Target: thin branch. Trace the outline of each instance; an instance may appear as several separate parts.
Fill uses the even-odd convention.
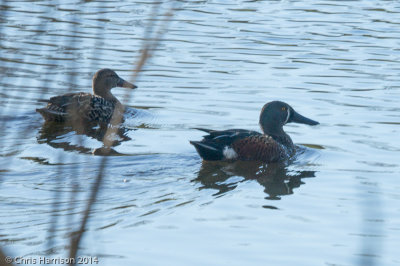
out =
[[[108,156],[104,156],[101,161],[98,174],[95,182],[92,188],[90,197],[87,204],[87,207],[84,213],[80,228],[75,234],[72,234],[71,239],[69,258],[76,258],[80,243],[90,216],[91,209],[95,202],[103,180],[104,174],[104,169],[106,168],[107,160]]]

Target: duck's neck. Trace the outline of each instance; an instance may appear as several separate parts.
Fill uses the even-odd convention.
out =
[[[101,88],[101,89],[94,85],[93,88],[93,92],[94,94],[103,98],[114,103],[115,104],[119,102],[116,97],[112,94],[110,89],[105,89]]]
[[[294,150],[294,145],[289,135],[284,131],[282,127],[271,127],[263,126],[261,127],[264,133],[265,134],[272,137],[273,139],[287,148],[291,150]]]
[[[294,150],[294,145],[289,135],[284,132],[284,134],[282,135],[270,135],[272,138],[287,148],[287,149]]]

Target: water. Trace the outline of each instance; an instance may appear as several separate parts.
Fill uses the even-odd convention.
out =
[[[321,1],[185,1],[179,3],[169,28],[153,57],[135,82],[138,87],[128,99],[126,89],[116,88],[113,93],[130,107],[126,116],[124,137],[109,158],[104,181],[79,253],[83,256],[97,256],[102,265],[400,265],[398,250],[400,223],[399,164],[400,28],[400,6],[397,1]],[[34,111],[44,105],[44,99],[67,92],[90,91],[91,75],[101,67],[111,68],[128,81],[141,49],[146,27],[153,5],[151,1],[85,2],[71,0],[60,3],[52,1],[2,1],[0,36],[1,97],[0,122],[1,159],[0,195],[2,210],[0,217],[0,243],[7,254],[29,258],[44,256],[51,258],[67,257],[70,234],[77,230],[102,157],[93,155],[103,144],[93,136],[80,135],[70,130],[43,127],[42,117]],[[258,130],[258,118],[261,107],[270,100],[281,100],[290,104],[300,113],[322,123],[315,127],[291,124],[284,127],[301,149],[290,164],[262,166],[252,163],[203,163],[188,140],[199,140],[203,133],[192,128],[201,127],[217,129],[240,128]],[[168,3],[163,5],[161,12],[168,10]]]

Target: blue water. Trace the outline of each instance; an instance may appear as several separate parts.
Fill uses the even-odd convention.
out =
[[[114,89],[112,93],[129,107],[124,125],[128,139],[113,148],[115,156],[108,156],[104,180],[85,233],[79,255],[99,258],[99,265],[397,265],[400,260],[397,246],[400,240],[400,196],[399,191],[400,71],[400,6],[397,1],[238,1],[184,1],[177,4],[168,31],[136,80],[137,90]],[[91,2],[65,1],[61,4],[53,1],[18,2],[2,0],[0,26],[0,142],[0,203],[0,246],[7,255],[26,258],[63,258],[68,256],[71,233],[77,231],[102,159],[94,154],[103,145],[98,139],[71,131],[54,131],[44,128],[42,118],[34,110],[45,105],[44,100],[67,92],[90,91],[92,75],[101,67],[113,68],[121,77],[132,81],[132,73],[142,49],[142,42],[154,5],[152,1]],[[192,128],[201,127],[216,129],[242,128],[259,131],[258,117],[263,104],[273,100],[285,101],[302,114],[321,123],[316,127],[289,123],[284,129],[299,146],[298,155],[287,164],[262,166],[254,163],[203,163],[188,140],[200,140],[203,133]],[[170,6],[168,1],[158,10],[164,14]]]

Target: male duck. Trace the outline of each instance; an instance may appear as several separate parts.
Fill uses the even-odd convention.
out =
[[[220,131],[197,128],[208,133],[201,141],[189,141],[195,147],[200,156],[205,160],[236,160],[259,161],[267,163],[281,161],[292,155],[295,151],[295,147],[289,135],[284,132],[283,127],[286,123],[293,122],[311,125],[316,125],[320,123],[303,116],[297,113],[292,107],[285,103],[280,101],[273,101],[264,105],[260,115],[259,123],[264,134],[258,132],[241,129],[233,129]]]
[[[115,109],[116,109],[122,114],[124,110],[123,106],[111,92],[111,89],[115,87],[121,87],[134,89],[136,86],[122,79],[111,69],[102,69],[97,71],[93,77],[92,85],[94,94],[79,92],[81,93],[70,93],[50,98],[46,107],[35,110],[40,113],[46,121],[65,122],[75,122],[86,123],[90,122],[109,123]]]

